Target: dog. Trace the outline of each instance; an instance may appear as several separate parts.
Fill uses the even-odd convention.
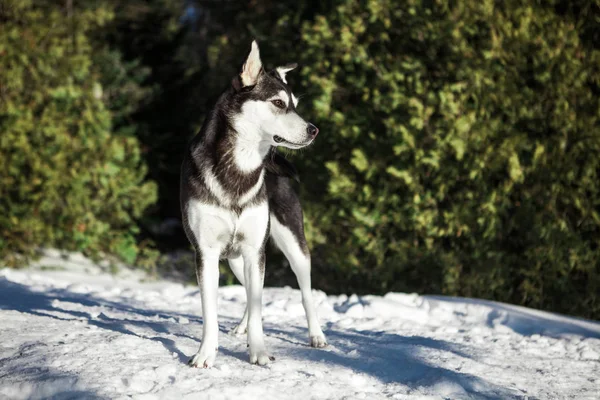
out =
[[[220,259],[227,259],[231,269],[246,291],[247,302],[244,316],[232,334],[247,334],[250,363],[264,366],[274,359],[265,348],[261,314],[265,267],[265,247],[269,236],[287,258],[297,278],[307,319],[310,345],[314,347],[325,347],[327,342],[319,324],[311,293],[311,259],[304,232],[303,215],[299,199],[292,186],[292,178],[297,177],[295,167],[274,149],[279,146],[296,149],[311,145],[319,131],[316,126],[305,121],[296,111],[298,101],[286,81],[286,74],[295,68],[297,64],[288,64],[269,72],[263,69],[257,42],[253,40],[250,51],[238,76],[234,77],[229,88],[221,95],[205,120],[200,132],[190,141],[183,160],[181,170],[180,200],[184,230],[195,251],[197,280],[200,288],[204,326],[201,346],[189,362],[190,366],[208,368],[214,365],[218,346],[217,297]]]

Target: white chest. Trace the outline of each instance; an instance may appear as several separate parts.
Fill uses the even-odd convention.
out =
[[[269,214],[268,204],[266,200],[260,204],[246,207],[238,214],[226,208],[203,203],[197,200],[190,200],[187,206],[187,217],[190,228],[201,251],[222,255],[226,251],[239,252],[244,245],[258,250],[262,245],[267,234]]]

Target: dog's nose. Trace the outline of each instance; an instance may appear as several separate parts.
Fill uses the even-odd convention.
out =
[[[307,133],[312,136],[314,137],[318,135],[319,130],[317,127],[310,123],[308,123],[307,129]]]

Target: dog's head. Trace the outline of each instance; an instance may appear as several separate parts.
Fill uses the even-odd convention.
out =
[[[296,111],[298,100],[292,92],[285,78],[286,73],[295,68],[297,64],[289,64],[278,68],[270,72],[264,72],[257,43],[253,40],[250,52],[242,68],[240,75],[233,80],[233,86],[236,92],[239,108],[237,113],[232,116],[234,127],[240,136],[252,140],[259,140],[264,143],[268,143],[273,146],[282,146],[294,149],[302,148],[312,143],[319,131],[317,127],[303,119]]]

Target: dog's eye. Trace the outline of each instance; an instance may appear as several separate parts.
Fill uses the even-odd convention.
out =
[[[273,100],[272,103],[277,107],[282,109],[285,108],[285,104],[282,100],[276,99],[278,100]]]

